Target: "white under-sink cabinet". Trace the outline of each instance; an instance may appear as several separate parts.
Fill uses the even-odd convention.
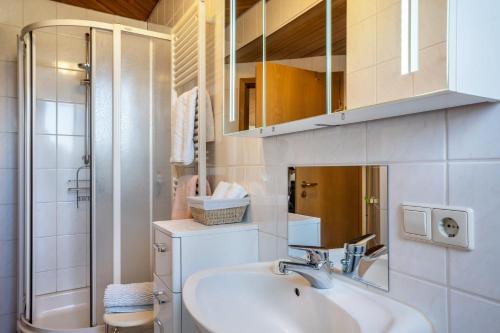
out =
[[[407,100],[418,97],[423,97],[417,106],[423,110],[427,109],[472,103],[484,100],[500,100],[500,68],[496,56],[500,51],[499,39],[500,35],[500,1],[488,0],[354,0],[347,2],[347,46],[346,69],[347,94],[346,105],[349,110],[391,102]],[[425,98],[434,95],[449,93],[447,103],[432,105],[432,101]]]
[[[153,265],[155,302],[154,307],[155,312],[154,333],[195,333],[196,329],[194,323],[182,304],[182,288],[185,281],[191,274],[203,269],[248,263],[258,262],[258,225],[246,223],[212,226],[206,226],[190,220],[173,220],[153,222],[152,237]]]

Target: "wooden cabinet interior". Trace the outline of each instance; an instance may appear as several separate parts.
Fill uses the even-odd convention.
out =
[[[301,58],[319,56],[324,56],[326,53],[325,40],[326,42],[326,28],[325,1],[322,1],[310,9],[302,13],[294,19],[274,32],[266,36],[266,61],[275,60]],[[346,18],[347,0],[332,0],[332,55],[346,55]],[[236,62],[240,63],[257,62],[262,61],[262,35],[236,50]],[[226,58],[226,63],[229,63],[229,54]]]
[[[268,62],[266,66],[266,126],[269,126],[316,116],[326,113],[326,74]],[[263,127],[262,94],[262,63],[257,63],[256,68],[256,78],[241,78],[239,89],[239,131]],[[332,103],[335,110],[342,110],[344,103],[344,72],[332,72]]]
[[[266,126],[270,126],[287,122],[308,118],[326,113],[326,77],[325,73],[317,72],[298,68],[290,66],[267,62],[266,67]],[[342,107],[344,94],[344,72],[332,72],[332,100],[335,107]],[[262,126],[262,63],[256,64],[256,127]]]

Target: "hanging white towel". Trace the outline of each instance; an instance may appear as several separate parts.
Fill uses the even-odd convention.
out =
[[[214,115],[210,96],[207,91],[206,93],[206,142],[211,142],[215,141],[215,126]]]
[[[197,86],[177,98],[171,117],[172,129],[171,154],[170,160],[172,164],[189,165],[193,163],[195,156],[195,146],[194,141],[196,112],[198,111],[199,97]],[[206,141],[209,142],[215,141],[215,128],[213,110],[210,97],[207,91],[206,96]]]
[[[194,132],[195,118],[198,90],[196,87],[191,90],[184,93],[177,98],[171,117],[172,130],[171,139],[171,155],[170,160],[172,164],[189,165],[193,163],[194,159]]]

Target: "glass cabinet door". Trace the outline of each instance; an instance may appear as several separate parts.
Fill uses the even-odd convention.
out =
[[[254,0],[226,0],[225,35],[226,46],[225,51],[225,100],[224,133],[229,133],[250,130],[264,126],[261,104],[262,88],[262,81],[263,37],[262,33],[263,5],[262,1]]]
[[[362,1],[347,1],[347,108],[351,109],[400,100],[442,90],[447,88],[447,62],[446,58],[447,0],[404,0],[378,1],[360,0]]]

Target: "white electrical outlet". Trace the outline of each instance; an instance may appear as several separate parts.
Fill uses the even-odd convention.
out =
[[[404,237],[415,240],[461,249],[472,250],[474,247],[474,222],[472,209],[460,207],[452,207],[437,205],[405,202],[403,205],[403,211],[402,232]]]
[[[432,211],[432,240],[435,242],[457,247],[468,249],[473,249],[474,246],[472,211],[463,209],[458,210],[456,209],[448,209],[434,208]]]

